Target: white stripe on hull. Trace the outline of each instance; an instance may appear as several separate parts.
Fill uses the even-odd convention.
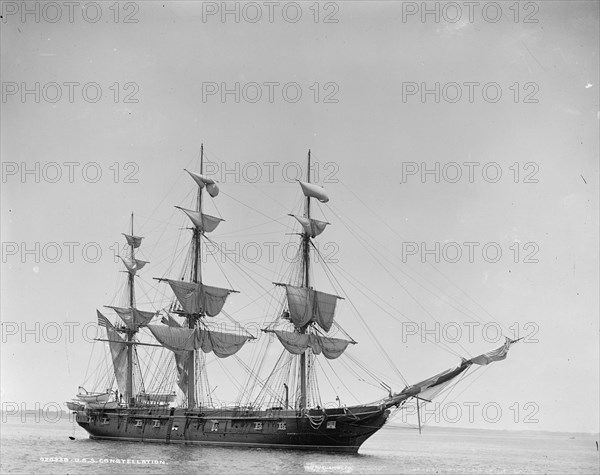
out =
[[[332,446],[310,445],[274,444],[254,443],[232,442],[205,441],[185,440],[173,440],[169,442],[173,444],[194,445],[207,445],[223,447],[269,448],[296,450],[322,451],[357,452],[360,446]],[[108,440],[134,442],[165,443],[165,439],[151,439],[145,438],[142,440],[139,438],[99,436],[89,435],[89,439],[100,440]]]

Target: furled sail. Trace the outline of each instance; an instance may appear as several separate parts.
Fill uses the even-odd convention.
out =
[[[444,382],[434,386],[425,389],[421,391],[418,395],[419,398],[426,401],[432,401],[436,397],[447,387],[453,382],[453,378]]]
[[[110,351],[113,362],[113,367],[118,388],[122,394],[126,394],[127,388],[127,345],[110,321],[101,312],[97,310],[98,325],[106,328]],[[144,390],[137,353],[134,347],[133,356],[133,380],[132,382],[134,394]]]
[[[311,321],[317,322],[325,331],[329,331],[333,323],[335,309],[337,301],[340,297],[311,289],[289,285],[285,285],[289,309],[292,322],[298,327],[302,327]]]
[[[346,349],[350,341],[346,340],[326,337],[314,334],[303,334],[279,330],[275,330],[274,332],[286,350],[293,354],[302,354],[309,348],[317,355],[322,353],[327,359],[334,359],[339,357]]]
[[[458,367],[449,369],[424,380],[413,385],[411,388],[419,388],[418,394],[422,393],[428,389],[436,387],[452,380],[465,371],[470,365],[464,359]]]
[[[214,183],[210,183],[206,185],[206,188],[210,196],[214,198],[215,197],[219,194],[219,190],[218,186]]]
[[[242,348],[242,346],[252,337],[245,335],[240,335],[229,333],[214,331],[208,331],[200,329],[196,330],[202,334],[202,339],[201,348],[203,352],[208,353],[212,351],[218,358],[225,358],[234,354]]]
[[[136,275],[137,271],[141,269],[149,262],[137,259],[132,259],[127,257],[123,257],[119,256],[123,262],[128,271],[132,275]]]
[[[306,234],[313,238],[321,234],[329,223],[310,218],[301,217],[293,215],[291,215],[301,224]]]
[[[514,341],[505,336],[506,340],[504,345],[496,349],[473,358],[469,362],[474,364],[481,365],[487,365],[493,362],[503,360],[507,357],[508,351],[511,345]]]
[[[312,197],[318,199],[320,202],[325,203],[329,201],[328,195],[322,187],[317,185],[305,182],[299,181],[303,192],[306,197]]]
[[[140,247],[143,237],[125,234],[126,233],[122,233],[125,237],[129,246],[134,246],[132,247],[136,248]]]
[[[311,341],[310,340],[311,334],[303,334],[278,330],[275,330],[274,332],[285,349],[289,352],[296,355],[304,353],[311,345]]]
[[[219,189],[214,180],[203,175],[192,172],[185,170],[194,180],[201,189],[205,187],[212,198],[216,197],[219,193]]]
[[[210,331],[199,328],[192,329],[180,327],[157,325],[149,325],[148,327],[156,339],[165,347],[175,352],[188,351],[199,349],[206,353],[213,352],[218,358],[224,358],[235,354],[251,337],[248,335],[243,335],[214,331]]]
[[[173,352],[179,377],[178,376],[177,383],[178,386],[185,396],[186,400],[187,399],[189,371],[190,353],[188,352]]]
[[[462,359],[461,364],[455,368],[451,368],[436,375],[413,385],[405,389],[402,393],[409,393],[423,399],[430,400],[437,395],[457,377],[469,368],[472,364],[483,365],[502,360],[506,358],[509,348],[514,341],[506,337],[505,344],[498,348],[489,352],[480,355],[469,360]]]
[[[213,317],[220,313],[225,303],[228,296],[233,290],[223,288],[208,286],[201,283],[197,283],[164,279],[168,282],[182,307],[185,313],[192,314],[200,314],[204,313],[209,316]]]
[[[346,340],[327,337],[319,336],[315,335],[320,344],[321,350],[324,356],[328,359],[335,359],[339,357],[345,351],[347,347],[350,342]],[[314,351],[314,348],[313,351],[316,355],[320,353]]]
[[[195,226],[202,232],[210,232],[214,231],[223,219],[202,213],[198,211],[192,210],[187,209],[176,206],[176,208],[180,209],[187,215]]]
[[[123,308],[111,306],[107,306],[108,308],[112,308],[124,322],[129,330],[136,331],[141,327],[146,326],[152,319],[156,314],[155,312],[145,311],[140,310],[136,308]]]
[[[175,359],[176,365],[179,376],[177,382],[178,386],[187,399],[189,366],[189,359],[190,355],[189,351],[175,351],[173,352]],[[163,317],[161,322],[171,327],[179,328],[182,326],[169,314],[167,318]]]
[[[333,323],[336,304],[339,297],[338,296],[318,291],[314,291],[314,301],[313,318],[322,329],[329,331]]]
[[[107,338],[109,341],[109,347],[113,363],[114,372],[118,387],[121,393],[125,393],[127,385],[127,345],[122,337],[118,333],[110,321],[98,309],[97,311],[98,325],[106,328]]]
[[[309,323],[312,319],[313,299],[311,299],[311,294],[310,289],[288,285],[286,285],[286,291],[291,320],[296,326],[301,327]]]
[[[194,329],[182,327],[177,327],[157,325],[148,325],[148,327],[156,339],[165,347],[175,352],[182,351],[192,351],[199,348],[201,344],[199,336]]]

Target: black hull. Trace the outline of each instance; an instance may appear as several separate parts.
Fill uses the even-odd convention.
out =
[[[163,443],[194,444],[213,446],[270,448],[352,453],[356,453],[361,445],[384,425],[390,412],[383,406],[359,406],[322,410],[311,410],[303,416],[300,412],[279,410],[253,411],[241,409],[199,409],[192,411],[181,409],[142,407],[130,409],[100,410],[85,410],[77,413],[77,423],[90,434],[92,439]]]

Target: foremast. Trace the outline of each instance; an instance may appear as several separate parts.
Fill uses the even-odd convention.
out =
[[[302,254],[304,278],[304,288],[309,289],[310,285],[310,234],[305,231],[302,235]],[[303,352],[300,356],[300,378],[301,382],[300,393],[300,410],[305,409],[307,405],[307,390],[306,383],[307,379],[306,362],[306,352]],[[309,194],[305,198],[305,209],[304,216],[310,223],[310,202],[311,198]],[[311,155],[310,149],[308,150],[307,165],[307,183],[310,183]],[[300,333],[305,334],[310,323],[310,322],[300,328]]]
[[[303,231],[300,235],[301,265],[301,278],[294,285],[290,283],[274,283],[286,288],[287,309],[284,313],[283,318],[290,321],[294,327],[293,331],[275,329],[270,325],[262,331],[275,333],[285,350],[294,355],[299,355],[299,389],[297,393],[297,408],[302,411],[307,409],[309,405],[308,397],[309,369],[307,365],[309,350],[315,355],[323,354],[327,359],[334,359],[343,354],[349,344],[356,344],[354,340],[333,338],[326,335],[332,329],[337,301],[343,297],[313,289],[310,276],[311,268],[311,254],[310,249],[313,245],[312,239],[321,234],[329,223],[311,218],[311,199],[315,198],[325,204],[329,199],[324,189],[310,182],[311,164],[310,150],[308,150],[308,159],[307,178],[305,182],[299,180],[305,199],[303,216],[292,215],[302,226]],[[271,325],[277,325],[277,321]]]

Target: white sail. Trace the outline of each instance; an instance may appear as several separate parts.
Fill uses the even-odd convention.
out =
[[[202,232],[210,232],[214,231],[219,224],[225,220],[213,216],[202,213],[198,211],[192,210],[187,209],[176,206],[176,207],[184,212],[190,219],[195,226]]]
[[[122,233],[125,237],[129,246],[134,246],[132,247],[136,248],[140,247],[143,237],[125,234],[126,233]]]
[[[105,327],[107,332],[107,338],[109,341],[109,347],[113,363],[113,367],[117,385],[122,394],[126,394],[127,388],[127,345],[125,341],[119,334],[116,329],[108,319],[97,309],[98,325]],[[133,371],[132,385],[134,394],[144,389],[137,353],[134,348],[132,352],[133,359],[132,363]]]
[[[328,359],[334,359],[339,357],[345,351],[347,347],[350,342],[346,340],[326,337],[314,335],[320,344],[322,353]],[[314,354],[320,354],[317,352],[313,349]]]
[[[325,203],[329,201],[328,195],[322,187],[317,185],[305,182],[299,181],[303,192],[306,197],[312,197],[318,199],[320,202]]]
[[[187,400],[188,388],[190,353],[183,351],[181,352],[173,352],[175,359],[178,375],[177,384],[180,389],[183,393],[186,400]]]
[[[311,321],[312,317],[313,301],[310,289],[288,285],[286,285],[286,291],[290,316],[293,323],[298,327],[303,327]]]
[[[187,400],[189,365],[189,357],[190,355],[189,351],[173,351],[174,355],[178,374],[177,384],[178,386],[185,396]],[[181,324],[170,315],[162,318],[161,322],[171,327],[181,328]]]
[[[130,274],[132,275],[136,275],[137,271],[141,269],[149,262],[137,259],[132,259],[127,257],[123,257],[119,256],[122,261]]]
[[[160,325],[148,325],[148,327],[156,339],[165,347],[175,352],[190,351],[200,349],[206,353],[213,352],[218,358],[224,358],[235,354],[251,337],[247,335],[241,335],[230,333],[204,330],[200,328],[194,329],[179,327]]]
[[[292,215],[302,226],[306,234],[313,238],[321,234],[329,223],[310,218],[301,217],[294,215]]]
[[[295,332],[276,330],[274,332],[286,350],[293,354],[302,354],[309,348],[317,355],[322,354],[328,359],[334,359],[339,357],[346,349],[350,341],[346,340],[326,337],[314,334],[302,334]]]
[[[314,321],[326,331],[329,331],[333,323],[336,304],[339,297],[334,295],[305,288],[285,284],[289,310],[292,322],[298,327],[303,327],[311,321]]]
[[[117,314],[124,322],[129,330],[136,331],[141,327],[146,326],[152,319],[156,314],[155,312],[145,311],[140,310],[136,308],[124,308],[111,306],[107,306],[108,308],[112,308]]]
[[[200,188],[204,188],[206,185],[206,188],[211,197],[215,197],[219,194],[219,189],[214,180],[203,175],[192,172],[185,170],[194,180]]]
[[[97,309],[98,325],[106,327],[107,337],[109,341],[109,347],[113,363],[113,367],[115,376],[119,390],[123,393],[126,391],[127,381],[127,345],[122,337],[118,333],[115,328],[105,316]]]
[[[506,337],[506,340],[504,345],[496,349],[473,358],[469,361],[474,364],[481,365],[487,365],[493,362],[503,360],[507,357],[508,351],[513,341]]]
[[[188,351],[192,351],[199,348],[201,343],[195,330],[189,328],[168,326],[152,324],[154,325],[148,325],[148,328],[159,342],[165,347],[175,352]]]
[[[304,353],[311,345],[310,340],[311,334],[302,334],[294,332],[283,331],[279,330],[275,330],[274,332],[285,349],[289,352],[296,355]]]
[[[218,186],[214,183],[212,184],[207,184],[206,187],[207,191],[211,197],[215,197],[219,194],[219,190]]]
[[[208,353],[212,351],[218,358],[225,358],[234,354],[239,351],[242,347],[250,338],[249,336],[229,333],[197,329],[197,331],[201,333],[202,339],[201,348],[203,352]]]
[[[145,265],[149,263],[148,261],[138,260],[140,259],[134,259],[136,265],[136,269],[139,270],[141,270]]]
[[[447,387],[454,382],[454,378],[446,381],[438,385],[431,387],[425,389],[418,393],[418,397],[426,401],[432,401],[436,397]]]
[[[318,325],[326,331],[329,331],[333,323],[336,304],[339,297],[334,295],[325,293],[318,291],[314,291],[314,295],[315,303],[313,312],[313,320],[317,322]]]
[[[185,313],[194,314],[200,314],[204,313],[209,316],[213,317],[220,313],[224,305],[229,294],[235,291],[228,289],[209,286],[203,284],[165,279],[170,285]]]

